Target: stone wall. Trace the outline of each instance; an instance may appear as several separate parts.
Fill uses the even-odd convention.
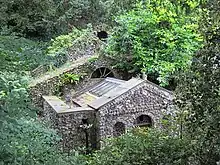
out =
[[[37,80],[42,78],[39,77],[38,79],[35,80],[34,79],[32,84],[30,84],[29,88],[29,92],[33,102],[37,107],[43,107],[43,103],[42,98],[43,95],[54,95],[57,87],[58,87],[60,79],[60,76],[66,73],[71,73],[75,74],[84,75],[82,79],[79,83],[74,86],[74,89],[77,91],[79,89],[85,88],[87,85],[91,85],[90,81],[90,77],[93,71],[98,68],[102,67],[106,67],[112,70],[116,78],[122,79],[123,77],[123,73],[121,73],[117,70],[110,67],[109,61],[100,59],[96,61],[90,62],[88,62],[88,58],[82,65],[78,65],[74,67],[68,69],[61,73],[51,77],[49,77],[41,81]]]
[[[102,140],[109,137],[112,137],[114,133],[114,125],[118,122],[124,123],[126,129],[134,128],[135,122],[138,117],[142,115],[148,115],[152,119],[152,123],[154,127],[161,127],[160,121],[162,118],[168,107],[172,106],[172,93],[158,86],[147,81],[130,90],[130,91],[117,98],[116,99],[100,108],[97,114],[98,125],[99,129],[99,135],[97,139]]]
[[[55,129],[62,138],[61,142],[60,143],[64,151],[67,152],[74,148],[79,147],[85,147],[86,145],[86,136],[85,129],[82,128],[83,122],[83,120],[88,119],[88,124],[92,124],[92,127],[87,130],[88,134],[88,141],[89,147],[95,147],[96,143],[96,129],[94,124],[96,120],[95,119],[95,112],[92,110],[87,109],[78,111],[72,110],[74,111],[69,110],[69,112],[57,113],[51,105],[47,100],[44,100],[43,107],[44,105],[44,110],[43,117],[44,121],[45,121],[51,124],[51,128]],[[64,108],[66,107],[65,103],[64,105],[63,104]]]

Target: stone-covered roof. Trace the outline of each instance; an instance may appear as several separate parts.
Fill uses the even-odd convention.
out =
[[[64,113],[74,112],[85,111],[92,111],[93,109],[87,106],[88,107],[71,107],[71,108],[63,101],[58,98],[59,97],[53,96],[42,96],[45,101],[52,107],[55,112],[59,114]]]
[[[96,109],[97,109],[111,101],[116,98],[127,92],[135,87],[141,83],[145,81],[140,79],[134,78],[131,79],[127,81],[123,81],[125,82],[121,84],[111,90],[103,95],[99,98],[95,100],[89,104],[88,105],[93,108]]]
[[[73,96],[73,102],[81,106],[89,106],[95,109],[97,109],[105,104],[106,104],[126,92],[143,82],[144,80],[133,78],[128,81],[121,80],[113,78],[107,78],[102,81],[98,83],[92,87],[85,89],[83,89],[83,93],[80,95]]]
[[[109,103],[115,99],[119,97],[138,86],[145,84],[144,86],[148,86],[151,90],[155,91],[154,94],[157,95],[167,100],[172,100],[172,92],[161,87],[147,80],[140,79],[136,78],[133,78],[127,81],[121,80],[114,78],[110,78],[108,77],[89,87],[83,89],[77,92],[72,98],[73,104],[76,106],[72,107],[69,107],[66,103],[55,96],[43,96],[43,99],[48,102],[49,105],[58,113],[65,113],[81,111],[86,111],[97,110],[101,107]],[[158,89],[162,93],[158,94]],[[153,91],[149,91],[147,92],[151,92]]]

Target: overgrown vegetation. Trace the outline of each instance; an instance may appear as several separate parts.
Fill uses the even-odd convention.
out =
[[[220,44],[219,40],[220,34],[220,5],[218,0],[203,1],[197,0],[163,0],[139,1],[127,0],[123,1],[111,0],[34,0],[29,1],[25,0],[9,1],[0,0],[0,89],[0,164],[49,164],[112,165],[122,164],[153,165],[157,164],[164,165],[184,165],[188,164],[197,165],[215,165],[220,159],[220,140],[219,135],[220,127],[219,123],[220,119]],[[96,38],[91,25],[87,26],[88,22],[95,25],[101,22],[113,27],[113,33],[107,43],[102,45],[107,45],[107,55],[114,59],[116,66],[133,73],[143,73],[159,75],[158,79],[162,85],[166,85],[170,78],[175,74],[179,81],[175,99],[175,103],[178,107],[176,114],[163,121],[167,125],[162,129],[135,129],[120,137],[107,140],[105,147],[88,155],[79,154],[75,152],[66,154],[61,151],[59,144],[60,138],[55,131],[48,128],[37,116],[37,110],[32,104],[27,91],[27,87],[31,71],[41,65],[59,66],[67,60],[66,55],[71,52],[74,58],[78,54],[91,51],[90,46],[100,51],[100,47],[96,47],[97,42],[101,42]],[[62,83],[74,83],[80,80],[80,75],[66,74],[61,79]],[[44,39],[50,39],[53,35],[54,39],[49,43],[40,41]],[[97,60],[97,57],[88,59],[91,62]]]
[[[58,144],[60,138],[55,131],[48,128],[37,119],[37,109],[33,107],[27,91],[28,79],[29,79],[28,72],[38,65],[45,61],[40,61],[46,59],[43,49],[39,44],[23,38],[11,37],[1,37],[0,52],[1,63],[0,78],[0,147],[0,164],[49,164],[70,164],[75,162],[75,157],[70,157],[60,152]]]
[[[97,165],[110,165],[108,164],[114,165],[119,164],[146,165],[144,164],[150,165],[159,164],[157,163],[164,164],[173,164],[171,165],[187,164],[191,156],[192,152],[189,140],[187,138],[181,139],[177,136],[173,135],[169,135],[161,130],[151,130],[137,129],[118,138],[111,139],[102,150],[98,151],[93,155],[91,160],[88,164]]]
[[[201,47],[202,39],[197,30],[198,28],[198,23],[199,15],[195,16],[193,13],[185,14],[185,10],[178,7],[168,0],[162,1],[148,1],[145,3],[140,3],[132,10],[116,18],[118,25],[115,29],[108,46],[108,51],[116,61],[116,66],[123,69],[136,73],[145,72],[143,73],[158,75],[157,80],[163,85],[167,85],[170,77],[172,75],[177,71],[184,70],[188,67],[195,51]],[[191,8],[196,8],[198,4],[194,4]]]
[[[199,164],[213,164],[220,160],[220,139],[219,134],[220,126],[219,124],[220,118],[220,54],[219,56],[220,47],[219,36],[220,38],[220,13],[219,9],[220,5],[218,0],[212,0],[208,5],[209,12],[204,14],[204,15],[201,27],[204,33],[206,40],[204,48],[199,51],[194,57],[193,63],[189,71],[182,75],[180,80],[179,87],[177,91],[177,102],[180,108],[187,111],[188,115],[186,117],[186,124],[185,128],[186,132],[192,136],[192,141],[197,142],[195,145],[195,155],[197,155]]]
[[[70,32],[74,27],[80,28],[84,27],[85,28],[88,23],[92,23],[96,25],[101,23],[100,22],[112,24],[113,20],[112,18],[116,13],[120,13],[125,11],[131,8],[136,2],[132,0],[119,1],[109,0],[21,0],[11,1],[0,0],[0,13],[1,11],[0,20],[0,28],[1,34],[5,35],[10,34],[15,34],[20,36],[24,36],[30,38],[44,39],[48,39],[52,36]]]

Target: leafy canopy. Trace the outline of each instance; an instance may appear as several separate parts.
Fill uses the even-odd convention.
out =
[[[188,113],[186,120],[186,125],[185,129],[187,133],[191,135],[194,143],[196,142],[195,147],[195,153],[200,164],[216,164],[216,162],[220,160],[220,140],[219,133],[220,127],[219,123],[220,119],[220,53],[220,11],[219,9],[220,5],[218,0],[213,0],[208,2],[201,25],[201,29],[205,38],[205,45],[194,57],[192,65],[188,71],[184,74],[180,76],[179,84],[177,90],[176,99],[177,105]]]
[[[186,15],[184,11],[179,6],[175,5],[169,1],[165,0],[166,1],[148,1],[145,3],[139,3],[136,8],[116,18],[118,26],[114,29],[114,33],[110,39],[108,47],[108,51],[117,62],[116,66],[132,72],[136,72],[155,73],[160,75],[158,79],[163,86],[168,82],[168,78],[176,71],[186,69],[190,63],[194,52],[201,46],[202,38],[197,32],[198,25],[197,22],[198,16],[193,19],[190,15]]]

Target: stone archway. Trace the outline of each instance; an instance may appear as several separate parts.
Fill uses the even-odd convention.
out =
[[[134,124],[136,125],[134,126],[143,127],[152,127],[153,125],[153,123],[151,117],[147,115],[139,115],[141,116],[137,117]]]
[[[125,133],[125,124],[121,122],[117,122],[114,126],[113,131],[113,136],[118,137],[116,136],[120,136]]]
[[[98,68],[92,73],[91,78],[102,78],[111,77],[115,77],[113,71],[108,68],[104,67],[99,67],[101,68]]]

